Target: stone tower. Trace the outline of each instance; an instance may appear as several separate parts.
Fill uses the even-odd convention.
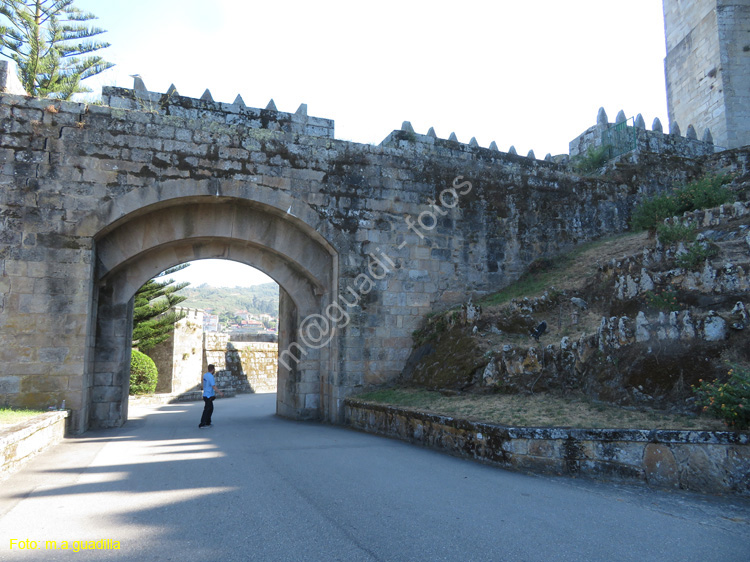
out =
[[[663,0],[667,52],[665,66],[669,119],[672,128],[676,122],[683,131],[692,123],[699,137],[709,129],[717,148],[733,148],[750,144],[750,0]]]

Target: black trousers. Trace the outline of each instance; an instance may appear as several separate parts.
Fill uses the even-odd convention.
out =
[[[203,396],[204,404],[204,408],[201,419],[200,425],[203,426],[210,425],[213,411],[214,408],[213,403],[215,397],[210,397],[210,398]]]

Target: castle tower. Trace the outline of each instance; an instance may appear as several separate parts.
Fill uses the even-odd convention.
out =
[[[728,148],[750,145],[750,0],[663,0],[667,54],[665,64],[669,120],[672,127],[676,122],[683,131],[692,124],[700,137],[708,127],[717,147]]]

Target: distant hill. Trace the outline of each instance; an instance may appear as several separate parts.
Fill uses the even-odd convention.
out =
[[[216,315],[226,314],[233,315],[236,311],[245,310],[254,314],[269,314],[278,318],[279,286],[275,283],[267,283],[248,287],[212,287],[205,284],[198,286],[189,286],[181,290],[179,294],[189,297],[180,306],[199,308]]]

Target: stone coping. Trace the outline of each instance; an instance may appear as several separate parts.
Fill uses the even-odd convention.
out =
[[[42,413],[27,420],[19,423],[5,426],[0,430],[0,447],[27,437],[39,430],[54,424],[60,420],[68,418],[69,414],[69,410],[57,410]]]
[[[69,416],[69,410],[62,410],[42,413],[23,422],[3,427],[0,431],[0,478],[4,478],[19,469],[21,465],[34,456],[62,439],[66,432],[66,421]]]
[[[452,454],[495,464],[520,471],[600,478],[607,480],[634,480],[661,487],[686,489],[706,493],[729,493],[750,497],[750,431],[711,431],[510,427],[497,424],[484,423],[349,398],[345,400],[345,423],[351,427],[443,450]]]

